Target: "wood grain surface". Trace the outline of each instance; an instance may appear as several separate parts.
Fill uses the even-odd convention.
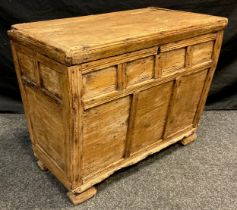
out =
[[[12,48],[17,76],[24,106],[33,149],[40,165],[50,170],[65,186],[70,191],[68,195],[71,201],[75,204],[85,201],[96,193],[93,186],[121,168],[131,165],[160,150],[179,141],[185,145],[195,140],[197,127],[207,96],[218,60],[223,34],[223,30],[228,21],[224,18],[155,8],[143,9],[112,13],[108,14],[24,24],[14,26],[9,34],[12,39]]]
[[[148,8],[97,15],[93,15],[77,18],[71,18],[22,24],[14,25],[9,33],[11,37],[26,44],[31,47],[35,48],[44,54],[67,65],[82,63],[120,54],[127,52],[150,47],[167,41],[171,42],[183,37],[187,38],[199,34],[203,34],[223,28],[227,23],[227,19],[214,16],[205,15],[158,8]]]

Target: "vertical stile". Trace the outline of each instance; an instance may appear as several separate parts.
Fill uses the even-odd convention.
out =
[[[72,166],[71,161],[72,160],[71,155],[72,155],[70,151],[71,151],[71,140],[72,142],[71,130],[73,130],[71,126],[73,125],[73,120],[67,116],[71,116],[71,107],[72,107],[70,99],[71,93],[72,91],[70,85],[65,85],[69,88],[64,88],[63,91],[63,102],[64,106],[63,115],[65,130],[65,151],[65,155],[66,169],[65,170],[66,174],[70,181],[73,180],[72,170]],[[69,84],[71,79],[71,75],[69,75],[70,73],[69,74],[70,66],[68,69],[68,73],[67,73],[64,75],[62,83],[64,82],[64,84]]]
[[[161,77],[162,73],[161,58],[160,53],[159,55],[155,55],[155,63],[154,74],[154,78],[157,79]]]
[[[160,48],[157,49],[157,54],[155,55],[154,70],[154,79],[160,78],[162,74],[162,66],[161,59]]]
[[[39,86],[41,86],[41,81],[40,74],[39,63],[38,59],[35,59],[34,61],[34,65],[36,76],[36,84]],[[37,54],[35,57],[37,58]]]
[[[125,87],[125,65],[123,62],[122,64],[118,64],[117,71],[117,89],[119,90],[123,90]]]
[[[123,73],[123,88],[125,89],[127,86],[128,81],[127,80],[127,74],[126,70],[127,66],[127,63],[123,63],[122,65]]]
[[[127,134],[125,146],[125,152],[124,156],[125,158],[130,156],[131,150],[132,138],[134,126],[135,119],[136,115],[137,107],[138,93],[135,92],[132,96],[132,99],[130,107],[130,112],[129,116]]]
[[[185,64],[185,68],[190,67],[192,63],[192,50],[193,50],[192,46],[188,46],[186,49],[186,53]]]
[[[167,116],[164,128],[163,137],[163,139],[166,139],[168,136],[167,129],[168,124],[169,126],[169,121],[173,120],[172,119],[172,113],[173,107],[175,103],[176,98],[178,93],[178,89],[181,83],[181,77],[177,77],[174,81],[174,85],[172,94],[170,98],[170,101],[167,113]]]
[[[81,100],[82,86],[82,77],[81,72],[79,67],[71,67],[73,68],[68,68],[68,79],[69,89],[70,119],[70,123],[69,130],[70,134],[69,141],[69,146],[70,150],[68,151],[70,156],[71,161],[70,162],[70,167],[72,182],[72,186],[75,186],[82,183],[81,171],[82,167],[82,147],[83,143],[82,126],[82,117],[83,109]]]

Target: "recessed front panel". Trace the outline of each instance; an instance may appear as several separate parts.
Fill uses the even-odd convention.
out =
[[[131,153],[135,152],[145,148],[145,147],[162,139],[162,137],[166,120],[168,107],[172,91],[173,86],[173,82],[169,82],[164,84],[148,89],[138,93],[137,105],[135,107],[136,111],[135,111],[133,131],[132,132],[132,136]]]
[[[212,56],[214,41],[211,41],[203,43],[194,45],[192,48],[191,58],[192,64],[193,65],[199,64],[204,62],[209,61],[211,60]]]
[[[117,85],[117,66],[113,66],[111,67],[99,70],[83,75],[83,98],[86,99],[95,97],[110,93],[114,91],[116,91]]]
[[[83,177],[89,176],[111,164],[120,160],[123,158],[124,153],[126,136],[127,132],[130,103],[130,98],[128,95],[127,97],[116,100],[90,109],[85,111],[83,115],[83,152],[82,169]]]
[[[154,71],[154,56],[151,56],[144,58],[129,62],[126,65],[126,80],[127,86],[138,84],[152,79]]]
[[[208,70],[203,70],[203,71],[195,73],[192,74],[187,76],[181,77],[180,82],[180,83],[177,88],[177,93],[173,99],[173,105],[171,110],[169,114],[168,122],[166,130],[167,137],[181,131],[186,128],[191,127],[192,127],[193,120],[200,100],[204,85],[206,77]]]
[[[182,49],[177,49],[162,53],[161,55],[162,69],[162,76],[170,75],[171,74],[175,73],[179,70],[183,69],[185,65],[185,52],[186,52],[185,48],[180,48]]]

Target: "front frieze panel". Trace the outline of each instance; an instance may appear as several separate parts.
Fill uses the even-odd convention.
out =
[[[103,69],[88,73],[83,75],[83,99],[88,99],[116,91],[117,87],[117,66],[111,66],[111,67]]]
[[[177,49],[162,53],[161,56],[161,63],[162,73],[162,77],[178,72],[180,70],[184,69],[185,65],[185,61],[186,49],[184,48],[180,48],[182,49]]]
[[[129,86],[141,83],[152,79],[154,74],[154,72],[155,56],[148,56],[150,57],[143,58],[133,61],[126,63],[126,67],[125,71],[126,77],[126,85]]]
[[[214,41],[210,41],[208,42],[202,43],[192,46],[191,55],[191,64],[194,65],[202,63],[209,61],[211,61],[212,57],[213,47],[214,45]]]
[[[150,55],[140,53],[140,58],[138,58],[138,53],[134,52],[127,55],[127,62],[125,56],[121,57],[121,63],[119,56],[111,58],[98,61],[98,64],[102,66],[106,65],[109,67],[100,69],[96,65],[96,61],[83,65],[86,69],[90,66],[89,70],[84,70],[82,68],[83,95],[82,99],[84,104],[85,109],[87,109],[110,100],[110,98],[118,98],[122,96],[131,94],[139,89],[139,88],[144,89],[145,86],[154,83],[158,83],[164,79],[169,78],[173,79],[177,76],[180,76],[201,67],[203,69],[211,67],[214,42],[216,37],[215,33],[193,38],[159,46],[160,50],[156,51],[152,50]],[[113,65],[109,66],[110,61]],[[92,69],[96,67],[96,71]]]

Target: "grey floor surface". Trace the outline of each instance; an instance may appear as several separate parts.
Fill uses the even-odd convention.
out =
[[[66,196],[66,189],[48,172],[41,172],[36,165],[31,149],[30,142],[25,122],[23,115],[9,114],[0,114],[0,209],[101,209],[105,210],[116,209],[165,209],[180,209],[195,210],[199,209],[214,210],[237,210],[237,111],[209,111],[204,113],[198,133],[198,140],[191,144],[185,147],[178,144],[173,145],[157,154],[156,154],[133,166],[119,171],[101,183],[97,185],[98,191],[95,197],[80,205],[75,207],[70,203]]]

